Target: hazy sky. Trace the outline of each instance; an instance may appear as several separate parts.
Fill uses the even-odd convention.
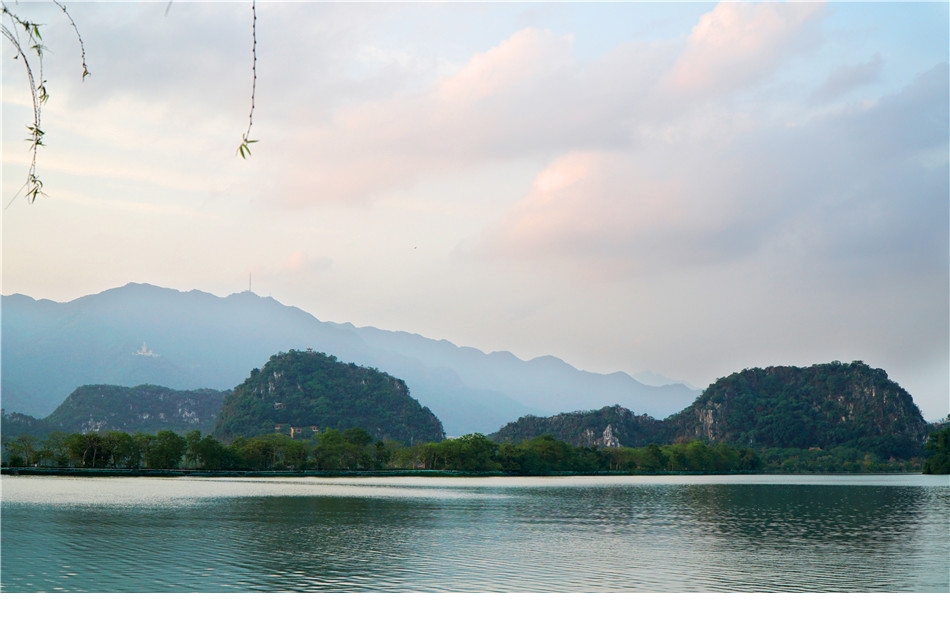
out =
[[[64,301],[135,281],[223,295],[246,290],[251,272],[254,292],[303,308],[321,319],[409,331],[489,351],[506,349],[525,359],[549,353],[591,371],[653,371],[700,386],[745,367],[863,359],[904,385],[930,420],[950,412],[950,68],[948,3],[910,4],[436,4],[258,3],[258,79],[251,159],[235,154],[251,108],[251,3],[175,3],[143,3],[66,3],[83,37],[91,76],[82,83],[79,46],[69,23],[54,5],[6,4],[44,25],[49,100],[43,115],[46,147],[38,155],[38,173],[49,195],[31,206],[15,194],[26,177],[29,155],[25,127],[32,120],[24,68],[4,39],[2,55],[2,205],[2,291]]]

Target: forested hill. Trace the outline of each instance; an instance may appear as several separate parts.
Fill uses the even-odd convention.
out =
[[[859,361],[846,364],[837,362],[806,367],[775,367],[747,369],[719,380],[709,387],[689,408],[666,419],[677,440],[699,439],[757,448],[830,448],[840,446],[872,451],[881,456],[903,458],[918,454],[931,429],[908,393],[889,378],[883,369],[874,369]]]
[[[286,432],[291,428],[309,431],[314,427],[321,432],[329,428],[341,430],[356,427],[364,428],[378,440],[392,439],[406,444],[442,440],[445,436],[442,424],[434,414],[411,397],[405,382],[377,370],[340,362],[334,357],[318,352],[293,350],[272,356],[263,368],[252,370],[250,376],[226,398],[213,434],[225,442],[240,436],[248,437],[279,432]]]
[[[47,436],[50,430],[48,426],[43,419],[16,412],[12,412],[8,413],[5,409],[0,409],[0,437],[9,438],[13,438],[23,435],[27,435],[35,437],[43,437]]]
[[[564,413],[549,417],[524,416],[506,425],[489,437],[497,442],[517,443],[550,433],[556,439],[576,446],[589,447],[645,446],[651,442],[666,443],[671,435],[669,427],[662,422],[648,415],[637,415],[622,406],[614,405],[595,410]]]
[[[153,385],[142,385],[135,387],[125,387],[110,385],[87,385],[75,389],[53,413],[36,425],[35,435],[44,435],[53,429],[69,433],[114,430],[132,433],[136,432],[153,433],[162,430],[170,430],[180,433],[186,433],[195,429],[210,433],[227,392],[208,389],[181,391]]]
[[[695,440],[759,449],[824,449],[845,448],[874,453],[880,459],[905,459],[922,454],[924,443],[933,428],[926,423],[910,395],[883,372],[856,361],[848,364],[837,362],[806,367],[775,367],[747,369],[719,380],[705,390],[690,407],[661,421],[646,415],[637,415],[620,406],[606,407],[600,410],[565,413],[549,417],[524,416],[502,428],[490,437],[499,442],[519,442],[546,434],[576,446],[604,447],[609,446],[643,447],[650,443],[662,444]]]

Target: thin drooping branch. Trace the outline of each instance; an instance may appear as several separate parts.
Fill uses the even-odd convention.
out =
[[[43,76],[43,47],[38,24],[24,20],[9,10],[5,3],[0,3],[2,15],[8,16],[15,26],[13,32],[4,24],[0,24],[0,32],[13,45],[17,52],[16,58],[23,60],[28,80],[32,101],[34,121],[32,126],[27,126],[30,136],[26,140],[30,143],[31,159],[26,181],[16,195],[27,188],[26,196],[32,202],[40,195],[45,195],[42,190],[43,184],[36,176],[37,149],[43,145],[43,131],[41,127],[42,107],[49,97]],[[37,56],[37,72],[35,73],[16,29],[17,24],[22,27],[28,38],[29,47]]]
[[[256,0],[252,2],[252,14],[253,18],[252,23],[252,80],[251,101],[249,117],[249,123],[246,131],[242,137],[242,141],[238,149],[240,156],[245,159],[251,155],[249,145],[258,141],[251,140],[250,136],[253,123],[253,117],[255,105],[257,74],[256,70],[257,60],[256,47],[257,49],[256,28]]]
[[[33,106],[33,124],[27,126],[30,135],[26,140],[30,145],[31,159],[26,181],[16,195],[26,189],[26,196],[31,204],[40,195],[46,195],[43,191],[43,183],[36,175],[37,154],[39,146],[43,146],[44,131],[41,126],[42,109],[49,98],[43,71],[44,49],[39,24],[22,18],[10,10],[5,2],[0,2],[0,14],[7,23],[0,23],[0,33],[15,49],[17,53],[15,57],[23,61],[27,76]],[[82,79],[91,74],[86,63],[84,43],[77,25],[64,5],[56,0],[52,2],[61,9],[73,28],[80,44],[82,66],[83,70]],[[25,42],[21,40],[20,26],[27,37]],[[30,52],[36,56],[35,62],[31,63]]]
[[[86,58],[84,44],[81,34],[74,20],[67,10],[66,6],[55,0],[53,0],[54,4],[61,9],[69,21],[73,28],[80,46],[82,67],[83,68],[82,79],[84,82],[85,77],[90,75],[86,62]]]

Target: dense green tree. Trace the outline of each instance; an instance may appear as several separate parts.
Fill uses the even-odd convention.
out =
[[[931,433],[925,447],[929,454],[923,468],[923,474],[950,474],[950,426],[935,432]]]
[[[386,443],[380,440],[379,440],[374,444],[373,451],[373,468],[377,470],[383,470],[389,463],[393,453]]]
[[[482,434],[475,433],[466,435],[458,438],[446,440],[440,443],[440,449],[443,467],[447,469],[469,472],[480,472],[496,470],[500,470],[500,465],[495,459],[497,445]]]
[[[111,459],[108,442],[97,432],[90,432],[82,434],[73,434],[68,436],[66,442],[71,462],[81,467],[98,468],[103,468],[107,467]]]
[[[139,468],[142,456],[141,449],[139,445],[134,438],[127,433],[122,431],[108,431],[103,434],[104,445],[107,447],[107,451],[110,455],[111,465],[116,468],[133,469]]]
[[[195,450],[195,455],[198,468],[208,470],[219,470],[227,468],[233,468],[236,464],[236,460],[233,452],[222,444],[211,435],[207,435],[199,441]]]
[[[424,469],[429,470],[438,469],[439,467],[446,468],[445,452],[441,442],[428,442],[417,447],[417,458]]]
[[[147,464],[151,463],[151,452],[156,443],[156,437],[142,432],[137,432],[133,434],[133,440],[139,450],[141,463]]]
[[[269,470],[272,466],[272,457],[269,453],[267,444],[262,437],[247,438],[239,437],[231,444],[231,448],[234,452],[241,467],[252,470]]]
[[[196,429],[189,432],[185,435],[186,445],[184,456],[184,464],[186,468],[199,468],[200,462],[199,448],[201,440],[201,431]]]
[[[154,444],[150,448],[147,459],[147,467],[159,469],[173,469],[179,467],[187,445],[187,440],[169,429],[156,433]]]
[[[314,451],[314,458],[318,469],[323,470],[343,469],[343,460],[345,448],[345,441],[340,431],[334,428],[328,428],[317,436],[316,441],[316,447]]]
[[[8,461],[11,466],[27,466],[34,465],[37,460],[37,439],[31,435],[22,434],[7,443],[7,449],[9,456]]]
[[[641,469],[650,472],[657,472],[666,470],[669,466],[668,455],[655,443],[651,443],[645,449],[643,456],[643,460],[640,464]]]

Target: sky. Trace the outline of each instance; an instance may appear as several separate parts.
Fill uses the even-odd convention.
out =
[[[945,417],[950,407],[950,17],[944,3],[257,3],[257,78],[249,159],[236,154],[249,122],[252,82],[252,4],[176,2],[65,4],[80,31],[90,76],[83,80],[79,41],[62,12],[52,3],[6,3],[17,14],[43,24],[44,76],[50,97],[42,112],[45,145],[37,155],[37,172],[47,195],[30,205],[20,191],[31,159],[25,129],[33,120],[24,65],[4,38],[2,57],[2,292],[64,301],[134,282],[222,295],[248,290],[303,309],[322,320],[411,332],[489,351],[507,350],[524,359],[551,354],[589,372],[653,372],[700,387],[743,368],[859,360],[884,370],[910,392],[928,420]]]

